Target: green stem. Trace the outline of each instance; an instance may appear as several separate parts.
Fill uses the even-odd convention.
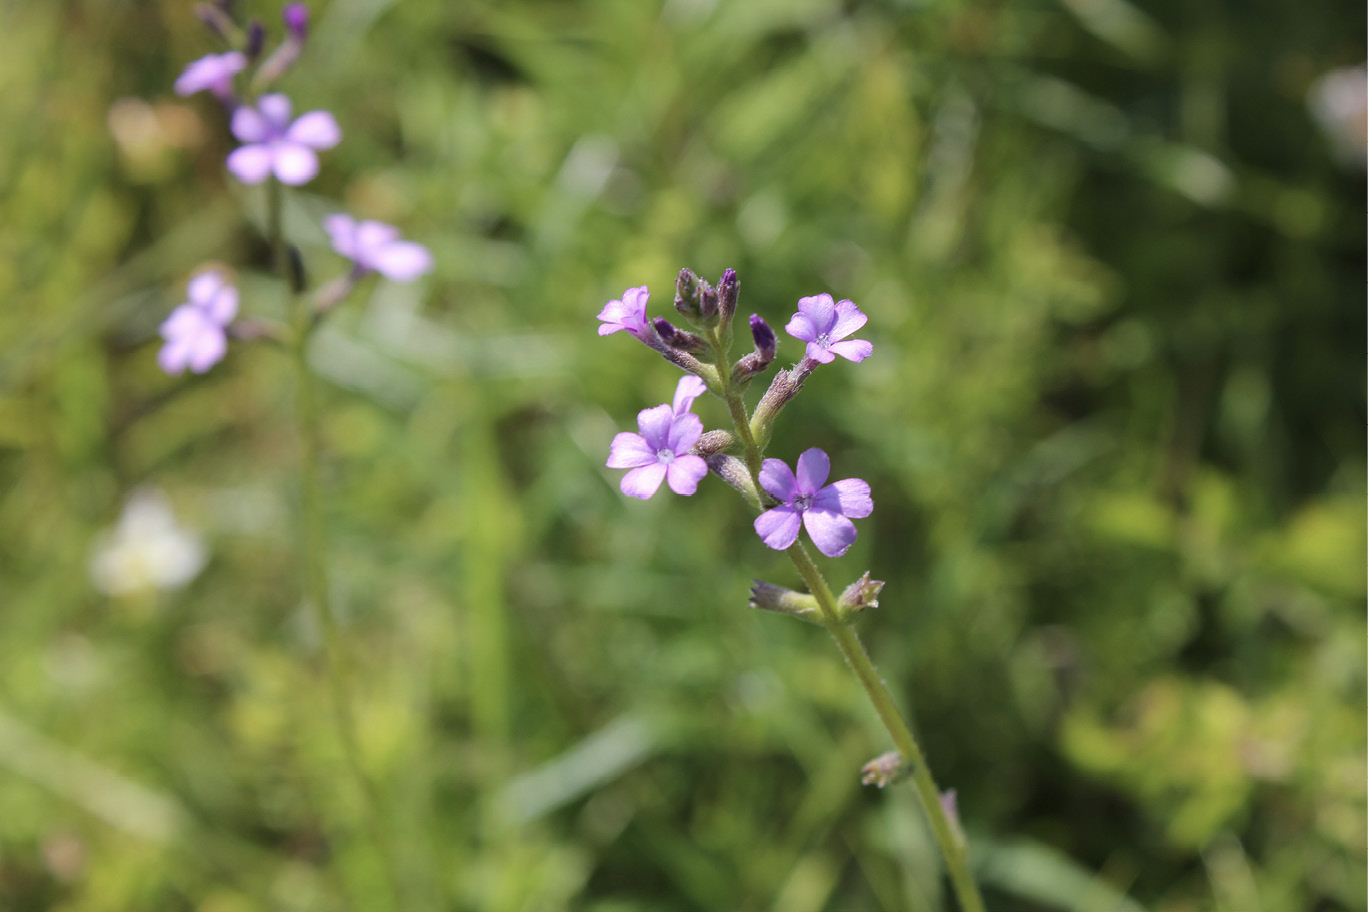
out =
[[[962,912],[983,912],[984,905],[969,866],[966,844],[951,823],[940,801],[940,792],[930,772],[919,744],[899,712],[890,692],[879,676],[865,648],[852,629],[840,619],[835,598],[829,585],[801,542],[797,541],[786,551],[820,608],[823,621],[870,700],[906,766],[911,767],[914,786],[943,858]],[[759,491],[759,470],[763,455],[756,444],[740,392],[731,388],[725,367],[720,364],[723,392],[739,437],[744,445],[746,464]]]
[[[379,807],[378,791],[364,769],[347,687],[341,640],[331,602],[326,560],[326,541],[319,480],[320,444],[316,379],[308,364],[307,349],[315,325],[308,299],[296,295],[292,347],[296,376],[296,422],[301,444],[300,478],[305,595],[322,638],[331,711],[348,771],[361,793],[365,829],[378,855],[396,910],[404,908],[395,858]],[[282,194],[279,184],[272,178],[268,185],[268,237],[276,271],[283,273],[285,267],[281,229]]]

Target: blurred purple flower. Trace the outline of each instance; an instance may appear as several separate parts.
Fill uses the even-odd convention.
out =
[[[390,225],[373,220],[357,221],[347,214],[333,214],[324,218],[323,225],[336,252],[352,261],[360,272],[377,272],[394,281],[407,282],[413,280],[432,269],[433,259],[427,248],[419,243],[403,240],[398,229]]]
[[[210,271],[196,276],[188,284],[188,301],[176,307],[161,325],[160,332],[165,342],[158,355],[158,363],[167,374],[178,375],[187,368],[196,373],[203,373],[225,356],[227,344],[225,328],[235,317],[238,309],[238,293],[236,288],[226,282],[220,272]]]
[[[701,457],[686,452],[701,436],[703,428],[701,419],[689,411],[692,401],[707,390],[705,384],[697,376],[685,376],[679,381],[672,405],[665,404],[641,411],[638,416],[639,434],[625,432],[617,434],[611,445],[607,466],[611,468],[630,468],[619,485],[625,495],[648,500],[666,479],[674,492],[683,496],[695,494],[698,483],[707,473],[707,465]]]
[[[300,185],[310,180],[318,173],[318,161],[314,150],[329,149],[341,140],[340,128],[330,113],[320,110],[307,112],[291,123],[291,103],[285,95],[276,93],[262,96],[255,108],[244,105],[234,112],[231,125],[233,134],[244,144],[228,156],[227,166],[238,179],[248,184],[262,183],[272,172],[283,184]]]
[[[289,33],[296,41],[301,42],[306,38],[309,20],[309,12],[307,6],[299,1],[287,5],[283,10],[282,19]]]
[[[755,530],[767,546],[777,550],[788,549],[797,539],[801,520],[819,551],[830,557],[840,557],[858,537],[851,519],[869,516],[873,508],[869,485],[861,479],[847,479],[823,486],[830,472],[829,458],[821,449],[811,448],[798,457],[796,476],[781,459],[765,459],[759,477],[762,488],[783,503],[760,515],[754,522]]]
[[[653,334],[653,330],[648,323],[645,316],[649,293],[647,286],[626,289],[621,300],[613,300],[607,303],[597,318],[605,323],[598,327],[598,334],[602,336],[625,330],[642,341],[647,341]]]
[[[872,353],[872,343],[862,340],[840,341],[861,328],[868,319],[850,299],[834,303],[831,294],[821,294],[800,299],[798,303],[799,312],[792,317],[785,330],[792,336],[807,343],[806,356],[818,362],[830,364],[836,354],[854,362],[862,361]]]
[[[223,100],[231,99],[233,77],[247,66],[246,57],[241,52],[233,51],[221,54],[210,54],[188,64],[174,84],[174,89],[180,96],[188,96],[207,89]]]

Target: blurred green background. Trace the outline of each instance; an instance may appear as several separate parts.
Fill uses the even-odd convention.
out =
[[[338,208],[395,223],[435,251],[437,270],[417,286],[370,282],[320,334],[312,358],[325,383],[325,470],[331,567],[356,687],[365,762],[380,789],[413,910],[931,910],[948,908],[909,789],[862,789],[858,767],[889,744],[824,632],[745,608],[751,577],[797,586],[791,566],[757,541],[742,503],[714,481],[691,499],[627,500],[603,464],[612,435],[673,392],[677,371],[625,336],[596,337],[594,314],[627,286],[648,283],[663,314],[679,267],[741,273],[743,309],[782,327],[801,294],[852,297],[869,316],[870,361],[822,369],[787,413],[769,455],[823,446],[837,475],[869,479],[877,507],[848,556],[823,564],[838,586],[868,569],[889,584],[860,631],[959,804],[991,909],[1186,912],[1365,909],[1364,173],[1361,122],[1318,125],[1308,100],[1323,73],[1364,62],[1364,5],[1095,0],[1026,3],[822,0],[337,0],[318,4],[306,58],[282,83],[298,107],[334,110],[346,137],[286,213],[317,282],[342,271],[316,221]],[[251,216],[261,204],[221,168],[232,141],[212,98],[178,99],[169,87],[185,63],[215,49],[187,3],[73,0],[0,4],[0,910],[385,910],[387,900],[327,710],[315,631],[301,607],[295,546],[297,448],[288,357],[267,345],[239,345],[207,376],[168,378],[155,367],[156,329],[204,262],[235,269],[246,314],[279,315],[286,304]],[[209,560],[183,589],[100,592],[90,571],[132,491],[160,489]],[[278,33],[279,4],[241,0]],[[701,401],[705,423],[727,421],[719,402]]]

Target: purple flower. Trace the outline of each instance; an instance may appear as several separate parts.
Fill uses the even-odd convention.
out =
[[[402,240],[398,228],[373,220],[358,221],[345,214],[334,214],[324,218],[323,225],[336,252],[352,261],[360,272],[377,272],[394,281],[409,282],[429,271],[433,264],[432,256],[426,247],[416,242]]]
[[[210,54],[188,64],[174,84],[175,91],[182,96],[188,96],[207,89],[220,98],[226,100],[232,96],[232,83],[234,75],[246,67],[247,61],[243,54],[236,51],[219,54]]]
[[[182,373],[187,367],[195,373],[203,373],[224,357],[227,345],[225,328],[236,315],[238,307],[238,293],[236,288],[226,282],[218,272],[210,271],[198,275],[188,283],[188,302],[178,305],[161,325],[160,333],[166,341],[158,355],[158,363],[165,372],[174,375]]]
[[[762,488],[783,503],[755,519],[754,528],[766,545],[777,550],[788,549],[798,538],[800,519],[819,551],[830,557],[840,557],[858,537],[851,519],[869,516],[873,508],[869,485],[861,479],[847,479],[823,486],[830,469],[828,456],[821,449],[811,448],[798,457],[796,476],[781,459],[765,459],[759,477]]]
[[[598,334],[602,336],[625,330],[642,341],[647,341],[653,332],[645,317],[647,303],[649,299],[649,291],[647,286],[626,289],[621,300],[613,300],[607,303],[597,318],[605,323],[598,328]]]
[[[800,299],[798,303],[799,312],[792,317],[785,330],[792,336],[807,343],[806,356],[818,362],[830,364],[836,354],[857,363],[872,354],[872,343],[862,340],[841,341],[862,327],[868,319],[850,299],[834,303],[830,294],[821,294]]]
[[[701,419],[689,411],[692,401],[706,390],[706,385],[697,376],[684,376],[679,382],[672,405],[665,404],[641,411],[638,416],[639,434],[625,432],[615,435],[606,465],[611,468],[629,468],[620,485],[624,495],[648,500],[658,489],[662,481],[668,479],[670,489],[683,496],[691,496],[708,470],[703,458],[686,452],[701,436],[703,428]]]
[[[306,37],[309,19],[309,12],[307,7],[304,3],[297,2],[286,5],[282,13],[283,21],[292,38],[302,43]]]
[[[283,184],[300,185],[312,179],[318,173],[318,161],[314,150],[329,149],[341,140],[340,128],[330,113],[320,110],[307,112],[291,123],[291,103],[285,95],[276,93],[261,97],[256,108],[244,105],[235,111],[231,123],[232,132],[244,144],[227,157],[227,166],[238,179],[248,184],[262,183],[272,172]]]

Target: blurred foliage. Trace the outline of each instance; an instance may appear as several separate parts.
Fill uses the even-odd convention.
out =
[[[875,357],[819,371],[781,425],[770,453],[790,459],[814,444],[873,486],[877,508],[832,582],[870,570],[889,584],[861,632],[958,800],[993,910],[1349,910],[1365,908],[1363,173],[1339,162],[1307,113],[1306,94],[1321,73],[1363,61],[1364,7],[1089,0],[1004,5],[933,0],[332,1],[318,6],[306,58],[284,85],[300,107],[333,109],[346,136],[287,214],[317,282],[341,270],[316,221],[337,208],[397,223],[436,252],[438,269],[423,288],[373,284],[320,335],[313,362],[325,377],[330,559],[356,681],[366,764],[380,784],[414,910],[944,909],[932,850],[905,789],[861,790],[858,767],[888,745],[822,631],[745,610],[750,577],[797,584],[782,557],[763,548],[729,490],[627,503],[603,462],[611,435],[672,392],[676,372],[630,339],[595,337],[593,314],[628,285],[650,283],[663,313],[677,268],[740,271],[743,308],[782,326],[800,295],[829,291],[865,309]],[[324,704],[316,636],[298,602],[290,368],[278,350],[241,344],[208,376],[168,378],[155,368],[156,328],[204,261],[236,268],[248,314],[282,312],[253,221],[261,201],[224,177],[229,134],[213,101],[169,92],[180,66],[214,48],[185,3],[73,0],[0,5],[0,560],[0,908],[16,911],[384,909],[384,891]],[[213,550],[209,566],[186,590],[107,599],[91,585],[90,554],[133,488],[159,486]],[[274,24],[279,4],[241,3]]]

